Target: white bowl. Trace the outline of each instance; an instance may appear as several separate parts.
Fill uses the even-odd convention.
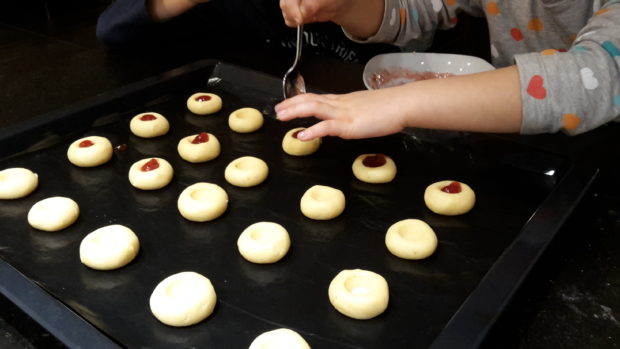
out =
[[[461,75],[469,74],[493,70],[495,69],[491,64],[480,58],[466,55],[410,52],[412,53],[391,53],[378,55],[369,60],[365,66],[363,74],[363,80],[366,87],[371,90],[374,89],[373,84],[373,76],[378,73],[392,72],[396,72],[394,75],[404,72],[400,77],[391,79],[390,83],[386,83],[384,87],[397,85],[408,82],[415,81],[415,79],[405,76],[407,72],[416,73],[429,73]]]

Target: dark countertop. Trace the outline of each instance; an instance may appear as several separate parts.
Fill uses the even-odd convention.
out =
[[[618,139],[620,124],[613,123],[583,135],[571,137],[560,134],[525,137],[507,136],[513,140],[567,155],[578,161],[586,161],[600,168],[600,175],[526,279],[489,335],[483,347],[536,348],[615,348],[620,346],[620,187],[616,181],[620,176],[620,143]],[[159,73],[203,57],[187,54],[163,57],[152,53],[133,57],[105,51],[96,40],[94,30],[96,17],[109,1],[100,0],[80,1],[41,1],[23,1],[20,5],[0,5],[0,128],[42,114]],[[0,296],[0,348],[46,348],[63,346],[7,300]],[[303,57],[307,83],[316,88],[336,92],[343,92],[362,88],[361,75],[363,65],[313,57]],[[249,54],[237,47],[211,57],[281,76],[292,58],[259,53]]]

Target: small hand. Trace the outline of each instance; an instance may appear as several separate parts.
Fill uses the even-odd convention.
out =
[[[294,27],[298,25],[315,22],[319,22],[336,21],[336,19],[346,12],[350,0],[280,0],[280,5],[286,25],[290,27]]]

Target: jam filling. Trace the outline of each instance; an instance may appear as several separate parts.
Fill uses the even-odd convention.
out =
[[[202,132],[198,134],[191,142],[193,144],[205,143],[209,141],[209,137],[208,133],[204,132]]]
[[[212,97],[208,95],[202,95],[197,97],[196,96],[195,100],[200,102],[204,102],[208,101],[212,99]]]
[[[80,148],[84,148],[89,147],[94,145],[94,141],[93,143],[91,140],[85,140],[81,142],[80,141],[79,146]]]
[[[142,121],[150,121],[155,120],[158,118],[154,115],[150,114],[146,114],[140,117],[141,122]]]
[[[128,147],[127,144],[120,144],[114,147],[114,149],[115,151],[122,152],[126,150],[127,150]]]
[[[147,162],[141,167],[141,171],[146,172],[154,170],[158,168],[159,168],[159,164],[157,160],[153,158]]]
[[[453,181],[448,185],[441,188],[441,191],[453,194],[460,193],[462,190],[461,184],[458,182]]]
[[[365,157],[362,162],[364,166],[369,167],[378,167],[382,166],[386,163],[386,159],[384,155],[382,154],[373,154],[375,155],[370,155]]]

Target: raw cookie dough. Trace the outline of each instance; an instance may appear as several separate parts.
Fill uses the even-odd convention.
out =
[[[139,251],[139,240],[132,230],[122,225],[110,225],[98,229],[85,236],[81,242],[79,250],[81,262],[92,269],[101,270],[111,270],[120,268],[128,264],[135,258]]]
[[[167,185],[172,179],[174,171],[169,162],[161,158],[147,158],[135,162],[130,168],[128,176],[131,184],[138,189],[147,190],[154,190],[159,189]]]
[[[345,196],[340,190],[326,186],[316,185],[307,190],[302,197],[300,203],[300,207],[302,212],[306,217],[317,220],[327,220],[332,219],[340,215],[343,211],[345,207]]]
[[[241,133],[248,133],[253,132],[261,128],[264,122],[263,116],[261,112],[254,108],[247,107],[236,110],[230,114],[228,122],[230,128],[234,131]]]
[[[212,114],[218,112],[222,107],[222,100],[218,95],[210,93],[196,93],[188,98],[187,102],[187,106],[189,110],[195,114],[202,115]]]
[[[271,222],[259,222],[251,225],[242,232],[238,239],[237,244],[240,254],[247,260],[254,263],[263,264],[275,263],[285,256],[289,249],[291,244],[289,235],[285,228],[279,224]]]
[[[69,226],[75,222],[79,215],[79,206],[74,200],[64,197],[49,197],[51,198],[44,199],[34,204],[29,211],[28,216],[28,222],[33,228],[46,231],[59,231]]]
[[[328,293],[331,304],[341,313],[352,318],[362,320],[373,318],[384,312],[387,307],[389,300],[389,291],[387,281],[380,275],[370,271],[358,269],[352,270],[343,270],[333,279],[329,286]]]
[[[201,133],[185,137],[180,140],[177,147],[178,152],[182,159],[192,163],[200,163],[209,161],[219,156],[221,150],[219,141],[212,133],[202,132]]]
[[[272,331],[265,332],[254,339],[249,348],[250,349],[310,349],[309,344],[305,341],[303,337],[296,332],[292,330],[284,328],[280,328]]]
[[[226,211],[228,203],[228,194],[219,186],[212,183],[200,182],[187,187],[179,196],[177,204],[180,214],[185,218],[191,221],[200,222],[210,221],[216,219]]]
[[[163,115],[153,112],[146,112],[134,116],[130,122],[130,130],[135,135],[144,138],[151,138],[165,135],[169,130],[169,122]]]
[[[10,168],[0,171],[0,199],[16,199],[24,197],[33,192],[38,187],[38,175],[30,170],[25,168]]]
[[[159,283],[154,290],[150,298],[150,307],[153,314],[158,320],[167,325],[179,327],[193,325],[207,318],[213,311],[216,304],[217,297],[213,286],[209,279],[195,272],[182,272],[170,276]]]
[[[302,141],[296,138],[297,134],[306,128],[300,127],[289,130],[285,135],[282,142],[282,147],[285,152],[290,155],[297,156],[302,156],[309,155],[315,152],[319,149],[321,142],[321,138],[316,138],[312,140],[308,141]]]
[[[390,157],[383,154],[364,154],[357,157],[354,161],[352,166],[352,170],[356,178],[367,183],[387,183],[393,180],[397,171],[395,163]]]
[[[436,235],[431,227],[423,221],[416,219],[405,219],[393,224],[388,230],[385,237],[385,243],[389,251],[396,256],[401,258],[415,260],[426,258],[433,254],[437,247],[438,241]]]
[[[68,147],[67,155],[70,162],[75,165],[81,167],[93,167],[101,165],[107,162],[112,158],[113,152],[113,148],[111,143],[107,138],[98,136],[88,136],[75,141]]]
[[[473,207],[475,203],[475,193],[467,184],[456,181],[448,180],[432,183],[426,189],[424,195],[424,200],[428,208],[432,211],[439,214],[451,216],[464,214],[470,211]]]
[[[245,156],[234,160],[225,168],[225,179],[231,184],[240,187],[250,187],[255,186],[263,182],[267,178],[269,171],[267,164],[262,160],[258,158],[250,156]]]

